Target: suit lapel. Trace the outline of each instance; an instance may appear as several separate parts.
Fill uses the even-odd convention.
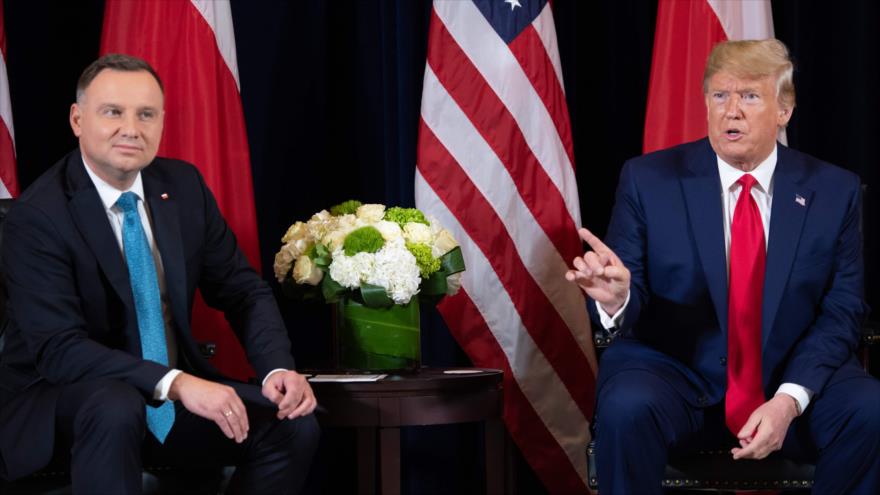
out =
[[[177,202],[168,185],[157,177],[149,167],[142,172],[146,201],[150,211],[154,236],[160,252],[163,266],[167,292],[172,312],[178,328],[182,330],[188,327],[188,313],[186,309],[186,274]]]
[[[726,335],[727,327],[728,293],[727,269],[724,236],[720,180],[717,167],[717,159],[707,140],[703,140],[702,145],[685,159],[690,173],[682,177],[681,183],[686,201],[688,214],[702,266],[721,329]]]
[[[800,239],[805,218],[811,203],[813,191],[800,184],[802,169],[797,163],[793,163],[788,154],[788,149],[780,145],[778,162],[774,174],[773,197],[771,211],[770,229],[763,294],[762,323],[762,343],[765,348],[786,286]]]
[[[117,240],[110,225],[105,208],[93,184],[87,174],[79,151],[70,154],[67,164],[67,173],[70,195],[69,205],[72,217],[78,229],[89,246],[102,270],[119,297],[130,311],[134,311],[134,307],[127,267]]]

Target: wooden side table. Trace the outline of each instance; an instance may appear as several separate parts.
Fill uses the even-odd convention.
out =
[[[357,429],[358,487],[360,493],[375,493],[376,460],[375,456],[377,440],[380,454],[379,467],[380,492],[384,494],[397,494],[401,492],[401,479],[400,426],[437,425],[485,421],[486,469],[487,494],[500,494],[505,492],[505,431],[501,421],[502,409],[502,374],[500,370],[472,368],[423,368],[417,372],[389,376],[377,382],[316,382],[311,384],[322,410],[316,416],[323,427],[352,427]]]

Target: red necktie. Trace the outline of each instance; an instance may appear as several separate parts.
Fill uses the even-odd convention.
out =
[[[762,314],[762,297],[765,268],[766,249],[763,224],[758,206],[751,194],[751,188],[756,182],[753,176],[745,174],[737,181],[742,187],[735,209],[731,228],[729,281],[727,388],[725,402],[726,424],[733,434],[737,435],[753,411],[764,402],[761,359],[762,343],[761,318]]]

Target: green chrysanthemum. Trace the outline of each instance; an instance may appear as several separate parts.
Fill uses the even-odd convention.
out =
[[[349,200],[334,206],[330,210],[331,215],[336,216],[341,216],[347,214],[355,214],[357,210],[362,204],[360,201],[354,200]]]
[[[440,259],[433,257],[431,247],[422,243],[411,243],[407,242],[406,247],[409,251],[415,257],[417,265],[419,269],[421,277],[427,279],[432,274],[438,271],[442,265]]]
[[[344,252],[349,257],[361,252],[374,253],[378,251],[384,246],[385,242],[380,232],[375,228],[371,226],[367,226],[356,229],[347,235],[343,243]]]
[[[402,228],[406,223],[413,222],[421,223],[426,225],[430,225],[429,222],[421,211],[415,208],[392,207],[386,210],[384,218],[385,220],[398,223]]]

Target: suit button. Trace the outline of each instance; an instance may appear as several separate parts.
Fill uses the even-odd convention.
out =
[[[725,357],[721,357],[719,360],[721,366],[726,366],[727,362],[727,358]]]
[[[697,398],[698,405],[703,406],[707,405],[709,401],[708,397],[704,396],[701,396]]]

